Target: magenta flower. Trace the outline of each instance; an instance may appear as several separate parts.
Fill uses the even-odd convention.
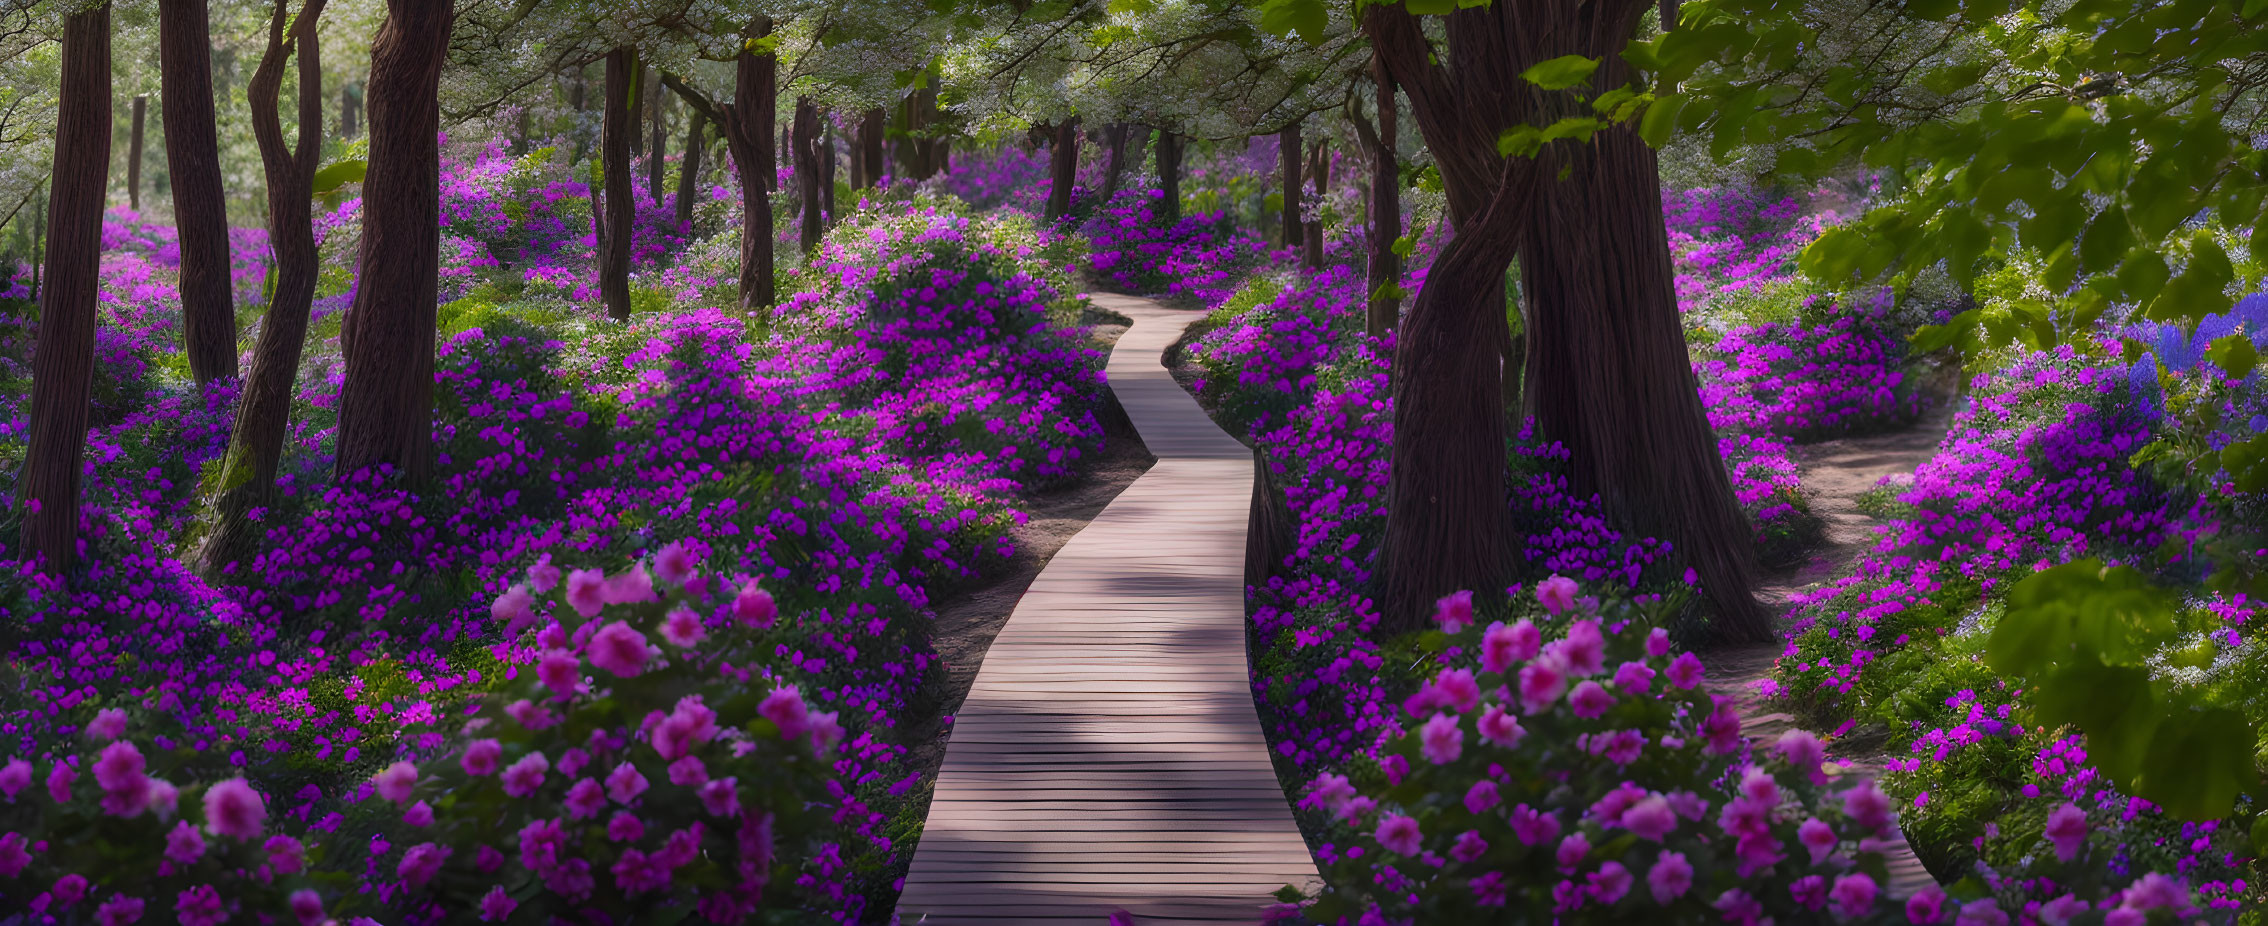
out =
[[[149,808],[162,819],[170,817],[176,811],[178,796],[178,789],[170,783],[160,779],[150,778],[147,783]]]
[[[1420,728],[1421,752],[1424,757],[1435,764],[1444,764],[1453,761],[1461,755],[1464,738],[1464,733],[1455,717],[1445,713],[1438,713]]]
[[[531,752],[505,769],[502,774],[502,785],[506,793],[513,797],[525,797],[535,792],[542,784],[550,765],[542,752]]]
[[[1503,748],[1515,748],[1526,734],[1517,717],[1497,705],[1491,704],[1483,712],[1477,722],[1478,731],[1484,742]]]
[[[1985,898],[1965,903],[1960,909],[1956,922],[1957,926],[2008,926],[2009,919],[2006,913],[1998,908],[1996,901],[1990,898]]]
[[[782,687],[774,690],[764,698],[758,707],[758,715],[778,726],[783,736],[792,739],[804,733],[809,727],[809,714],[799,690],[793,687]]]
[[[1603,715],[1615,702],[1615,698],[1606,688],[1595,681],[1586,680],[1577,685],[1569,698],[1570,707],[1576,716],[1587,719],[1593,719]]]
[[[729,818],[738,814],[740,807],[737,791],[737,780],[733,777],[713,779],[700,787],[698,796],[707,812],[714,816]]]
[[[2075,858],[2084,846],[2089,830],[2085,812],[2074,803],[2066,802],[2049,813],[2045,828],[2044,835],[2050,841],[2059,860],[2069,862]]]
[[[484,738],[471,741],[466,746],[460,758],[460,766],[468,776],[483,777],[494,774],[499,766],[502,753],[501,742],[492,738]]]
[[[1797,834],[1799,843],[1809,851],[1813,865],[1820,865],[1839,843],[1839,839],[1828,824],[1815,818],[1809,818],[1799,825]]]
[[[90,737],[103,741],[115,740],[124,733],[128,723],[127,713],[122,709],[107,708],[98,711],[96,716],[88,725],[87,732]]]
[[[1705,675],[1705,669],[1700,659],[1690,652],[1679,653],[1668,668],[1667,676],[1672,686],[1681,689],[1691,689],[1701,684]]]
[[[509,636],[536,618],[533,611],[534,598],[524,586],[514,585],[496,599],[491,605],[491,617],[503,626],[503,632]]]
[[[538,820],[525,825],[519,833],[520,857],[524,867],[539,874],[552,871],[564,861],[569,840],[565,829],[558,820]]]
[[[113,896],[96,910],[96,921],[99,926],[128,926],[139,921],[145,909],[146,903],[142,899],[121,894]]]
[[[1665,629],[1657,627],[1650,631],[1645,642],[1645,651],[1648,656],[1654,658],[1659,658],[1667,655],[1671,648],[1670,637]]]
[[[641,673],[651,654],[646,638],[626,623],[617,621],[602,628],[593,636],[587,646],[587,653],[593,665],[621,677],[633,677]]]
[[[578,614],[587,619],[599,613],[607,603],[605,596],[606,577],[602,571],[595,569],[578,569],[569,573],[566,580],[566,598],[569,604]]]
[[[625,762],[616,767],[606,778],[606,785],[608,796],[617,803],[628,805],[649,788],[649,782],[631,763]]]
[[[1562,828],[1555,815],[1550,812],[1539,812],[1523,803],[1515,807],[1509,816],[1510,822],[1517,838],[1525,845],[1541,845],[1549,842],[1558,836]]]
[[[1613,680],[1615,687],[1624,692],[1634,694],[1643,694],[1647,692],[1656,673],[1653,669],[1641,662],[1625,662],[1617,668]]]
[[[31,763],[21,758],[12,758],[4,766],[0,766],[0,794],[12,802],[17,794],[30,784],[33,771]]]
[[[1530,620],[1523,619],[1509,626],[1497,621],[1484,634],[1482,644],[1482,665],[1484,670],[1491,673],[1507,672],[1512,666],[1535,657],[1541,645],[1541,632]]]
[[[693,577],[700,561],[682,541],[674,541],[661,548],[654,556],[655,575],[671,585],[683,585]]]
[[[21,833],[10,832],[0,835],[0,877],[14,878],[22,872],[32,859],[27,849],[28,841]]]
[[[320,895],[315,890],[303,888],[292,892],[288,899],[288,906],[300,926],[315,926],[325,919]]]
[[[519,903],[507,895],[501,885],[493,885],[479,900],[479,917],[484,922],[502,922],[508,919]]]
[[[1468,830],[1461,833],[1453,840],[1449,855],[1457,861],[1469,864],[1484,856],[1489,845],[1477,830]]]
[[[1555,574],[1538,583],[1535,592],[1538,601],[1549,613],[1557,614],[1572,606],[1577,590],[1577,584],[1571,579]]]
[[[1568,679],[1560,663],[1551,658],[1541,658],[1523,666],[1518,675],[1519,692],[1525,714],[1532,715],[1542,713],[1567,690]]]
[[[1479,814],[1500,804],[1499,789],[1495,782],[1484,779],[1474,783],[1468,790],[1463,800],[1463,805],[1472,813]]]
[[[398,803],[407,803],[418,780],[417,766],[406,760],[394,762],[371,779],[378,795],[384,799]]]
[[[547,553],[527,569],[528,582],[534,593],[540,594],[548,592],[560,582],[561,570],[550,562],[550,558]]]
[[[1438,674],[1433,682],[1432,687],[1440,702],[1451,706],[1459,712],[1471,712],[1478,704],[1482,692],[1472,672],[1468,669],[1448,669]]]
[[[553,650],[544,654],[536,666],[539,683],[559,695],[572,695],[582,688],[581,661],[574,653],[564,650]]]
[[[599,595],[605,604],[635,604],[659,600],[653,589],[651,577],[645,570],[642,564],[633,563],[630,568],[619,574],[605,579]]]
[[[432,808],[427,802],[420,800],[410,806],[403,814],[403,820],[406,825],[421,828],[431,825],[435,819],[435,814]]]
[[[283,875],[297,874],[304,869],[304,847],[298,839],[283,835],[276,835],[268,838],[263,845],[263,850],[268,854],[268,865],[276,874]]]
[[[185,865],[191,864],[203,856],[206,846],[198,831],[185,820],[177,822],[174,828],[166,836],[165,857],[178,864]]]
[[[1692,886],[1694,870],[1684,854],[1663,850],[1647,875],[1648,889],[1658,904],[1667,905],[1686,894]]]
[[[175,908],[178,923],[182,926],[217,926],[227,920],[228,916],[224,901],[211,885],[198,885],[181,891],[178,895]]]
[[[681,607],[671,610],[664,619],[660,633],[667,642],[681,648],[690,648],[706,639],[707,633],[700,618],[688,609]]]
[[[595,816],[604,806],[607,796],[604,788],[595,779],[582,778],[569,788],[563,804],[570,818],[579,819]]]
[[[1873,907],[1879,894],[1879,888],[1869,875],[1855,872],[1838,876],[1829,892],[1829,899],[1838,913],[1845,917],[1855,918],[1867,914]]]
[[[58,761],[52,769],[46,781],[47,792],[56,804],[67,804],[71,797],[71,786],[78,774],[68,764]],[[134,755],[139,759],[138,750]]]
[[[1587,856],[1591,847],[1586,837],[1581,832],[1569,834],[1562,839],[1555,853],[1556,862],[1561,869],[1570,871],[1578,867]]]
[[[668,768],[669,779],[673,785],[684,787],[697,788],[708,781],[708,774],[704,763],[697,756],[687,755],[673,762]]]
[[[1387,850],[1403,856],[1416,856],[1421,846],[1422,835],[1418,822],[1409,816],[1397,814],[1388,814],[1382,817],[1375,831],[1374,836],[1379,845]]]
[[[1677,828],[1678,815],[1665,798],[1658,794],[1650,794],[1634,803],[1624,810],[1620,819],[1620,824],[1639,837],[1651,841],[1660,842]]]
[[[505,713],[524,728],[532,731],[543,730],[558,723],[558,717],[542,706],[524,699],[513,702],[505,707]]]
[[[1622,863],[1607,860],[1599,870],[1588,875],[1587,891],[1601,904],[1614,904],[1628,893],[1634,882],[1634,877]]]
[[[1895,819],[1890,798],[1879,790],[1871,779],[1862,779],[1858,784],[1843,794],[1843,808],[1845,813],[1864,830],[1878,835],[1893,825]]]
[[[1604,671],[1604,640],[1597,621],[1586,619],[1574,622],[1569,628],[1564,638],[1554,644],[1569,672],[1577,676],[1584,677],[1598,674]]]
[[[1828,885],[1824,878],[1818,875],[1807,875],[1791,883],[1789,889],[1792,899],[1797,905],[1810,910],[1817,910],[1825,906],[1827,902]]]
[[[1458,634],[1473,621],[1473,593],[1468,590],[1460,590],[1438,600],[1435,619],[1444,633],[1452,635]]]
[[[260,836],[265,820],[265,801],[242,777],[216,783],[206,791],[203,802],[207,827],[214,835],[249,840]]]
[[[617,842],[631,842],[642,838],[645,828],[641,820],[627,810],[615,812],[609,821],[607,831],[609,840]]]
[[[452,852],[450,848],[429,842],[408,849],[397,866],[396,873],[411,889],[422,887],[436,875]]]
[[[96,781],[104,792],[103,810],[111,815],[129,817],[139,814],[148,805],[150,791],[147,778],[144,773],[145,759],[132,742],[118,741],[105,746],[92,766]]]
[[[775,624],[778,614],[777,606],[770,592],[758,587],[755,582],[748,582],[741,588],[732,605],[733,617],[744,626],[767,629]]]
[[[85,897],[88,887],[88,880],[82,875],[72,873],[60,877],[51,888],[49,892],[59,907],[67,908]]]

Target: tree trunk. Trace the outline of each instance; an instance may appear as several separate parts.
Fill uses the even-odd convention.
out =
[[[342,334],[344,378],[338,401],[339,419],[335,475],[341,479],[373,467],[388,464],[412,479],[423,479],[433,463],[432,401],[437,305],[439,76],[446,56],[453,13],[452,0],[388,0],[388,17],[373,42],[366,94],[370,132],[360,245],[360,277]]]
[[[887,113],[883,107],[875,107],[866,111],[859,139],[859,156],[864,159],[865,187],[878,187],[883,183],[886,170],[885,142],[887,133]]]
[[[653,98],[648,108],[651,115],[647,167],[649,196],[658,205],[663,201],[667,111],[669,98],[660,91],[660,81],[654,80],[652,86]]]
[[[924,88],[908,94],[900,107],[906,137],[900,138],[894,147],[900,175],[914,181],[927,180],[941,171],[940,159],[941,141],[928,136],[937,121],[937,91],[933,88]]]
[[[741,310],[752,311],[774,304],[774,229],[769,185],[775,172],[770,146],[776,105],[776,57],[774,53],[754,54],[744,45],[736,59],[735,99],[728,109],[727,141],[742,191],[743,211],[739,289]],[[771,34],[770,18],[758,17],[755,28],[758,38]]]
[[[1106,149],[1107,161],[1104,183],[1100,201],[1106,205],[1114,200],[1121,186],[1125,158],[1124,153],[1129,127],[1124,123],[1111,123],[1105,127],[1103,143]]]
[[[355,137],[358,131],[357,118],[360,111],[360,98],[353,83],[342,83],[340,102],[340,138],[351,139]]]
[[[1180,218],[1180,169],[1184,142],[1168,130],[1158,130],[1157,158],[1162,190],[1161,205],[1162,215],[1167,222],[1177,222]]]
[[[1400,180],[1397,153],[1398,114],[1394,86],[1381,63],[1374,59],[1371,72],[1377,88],[1377,125],[1374,135],[1363,121],[1354,122],[1370,150],[1371,174],[1368,209],[1370,225],[1365,283],[1370,292],[1366,315],[1366,331],[1371,337],[1382,338],[1395,326],[1400,310],[1398,283],[1401,273],[1400,258],[1393,248],[1401,236]]]
[[[210,56],[210,33],[207,0],[164,0],[160,4],[161,97],[170,181],[181,255],[179,286],[184,318],[184,348],[193,378],[200,386],[239,374],[225,190],[220,170]]]
[[[830,227],[838,216],[836,195],[839,147],[832,119],[821,114],[823,138],[819,139],[820,169],[820,183],[823,205],[822,218],[823,226]],[[851,157],[856,158],[856,151],[846,153]]]
[[[1073,185],[1076,179],[1079,151],[1079,117],[1074,116],[1056,125],[1051,149],[1050,168],[1050,192],[1045,206],[1044,219],[1051,223],[1062,220],[1069,212],[1072,202]]]
[[[676,222],[680,229],[690,233],[693,208],[698,191],[698,179],[703,167],[702,162],[706,144],[706,118],[701,111],[692,109],[689,113],[688,128],[678,184],[674,202]]]
[[[632,84],[639,67],[634,49],[626,46],[615,49],[607,58],[603,132],[601,141],[605,204],[605,235],[599,275],[601,296],[609,317],[622,322],[630,317],[629,276],[632,252],[635,211],[631,142],[637,133],[634,118]]]
[[[853,127],[849,156],[849,184],[851,189],[855,190],[867,188],[871,182],[865,173],[865,164],[862,153],[863,146],[862,141],[865,130],[865,125],[863,119]],[[832,143],[830,134],[829,150],[830,161],[832,157]]]
[[[646,91],[648,81],[648,64],[630,48],[631,60],[633,64],[632,75],[626,88],[625,105],[627,112],[627,141],[629,155],[633,158],[644,156],[645,150],[640,131],[644,124]]]
[[[260,328],[222,468],[212,528],[199,552],[198,569],[207,576],[219,577],[255,554],[259,525],[249,517],[251,510],[269,504],[288,432],[293,392],[320,268],[312,228],[311,183],[321,151],[322,77],[317,25],[326,0],[311,0],[294,20],[295,32],[287,41],[282,3],[271,20],[269,45],[248,87],[248,103],[266,178],[270,239],[275,257],[276,284]],[[298,74],[298,135],[295,147],[286,149],[278,108],[285,60],[296,51]]]
[[[139,94],[132,99],[129,141],[126,167],[130,209],[138,213],[141,187],[141,174],[147,94]]]
[[[1297,552],[1299,524],[1283,492],[1274,485],[1266,455],[1257,446],[1253,451],[1253,492],[1248,511],[1247,547],[1245,552],[1244,584],[1254,587],[1264,586],[1270,578],[1287,573],[1285,558]]]
[[[1327,193],[1329,176],[1327,142],[1319,138],[1311,147],[1309,159],[1309,172],[1315,179],[1315,185],[1318,196],[1318,214],[1314,221],[1304,222],[1305,262],[1310,269],[1322,269],[1324,262],[1324,228],[1319,206],[1321,196]]]
[[[113,125],[111,92],[110,7],[107,3],[64,18],[61,43],[60,88],[51,175],[50,225],[43,257],[47,275],[39,290],[40,316],[31,363],[32,380],[26,453],[18,479],[23,557],[42,557],[47,572],[64,576],[76,566],[82,461],[88,424],[96,329],[102,216],[106,197]]]
[[[1286,248],[1301,248],[1304,236],[1304,224],[1301,219],[1300,198],[1303,181],[1301,175],[1303,150],[1299,123],[1292,123],[1279,134],[1281,194],[1279,243]]]
[[[797,99],[792,123],[795,158],[794,173],[801,189],[802,211],[800,246],[806,254],[815,250],[823,237],[822,186],[828,185],[827,171],[821,165],[821,138],[818,113],[810,97],[802,96]]]

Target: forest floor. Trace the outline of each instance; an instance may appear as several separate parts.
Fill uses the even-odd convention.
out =
[[[1875,542],[1878,520],[1864,510],[1862,499],[1891,477],[1908,476],[1934,456],[1951,420],[1956,403],[1941,396],[1928,413],[1903,429],[1801,445],[1796,449],[1810,511],[1823,522],[1823,539],[1802,564],[1767,575],[1757,594],[1768,607],[1785,614],[1792,599],[1842,575]],[[1770,743],[1797,724],[1797,719],[1761,699],[1757,683],[1771,675],[1785,641],[1715,647],[1706,654],[1710,671],[1708,691],[1735,699],[1750,739]],[[1886,757],[1880,735],[1859,735],[1829,739],[1830,768],[1840,759],[1843,777],[1870,778],[1882,774]],[[1903,839],[1890,852],[1891,896],[1906,897],[1932,880]]]

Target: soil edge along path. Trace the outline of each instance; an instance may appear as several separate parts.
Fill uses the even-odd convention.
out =
[[[1097,294],[1092,303],[1135,321],[1114,347],[1108,367],[1111,388],[1157,462],[1048,562],[990,648],[954,723],[925,826],[898,907],[904,924],[1096,924],[1117,910],[1156,920],[1256,923],[1281,886],[1317,887],[1317,874],[1274,772],[1250,692],[1244,628],[1243,560],[1251,468],[1250,451],[1219,429],[1163,366],[1162,355],[1198,313],[1169,310],[1145,299]]]

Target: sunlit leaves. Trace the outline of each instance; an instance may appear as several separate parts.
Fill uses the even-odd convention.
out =
[[[1533,85],[1548,90],[1562,90],[1574,87],[1585,82],[1600,64],[1599,60],[1578,55],[1568,55],[1542,61],[1524,70],[1520,76]]]
[[[1296,34],[1307,43],[1316,44],[1323,41],[1330,20],[1323,0],[1266,0],[1260,6],[1261,25],[1264,30],[1281,37]]]

